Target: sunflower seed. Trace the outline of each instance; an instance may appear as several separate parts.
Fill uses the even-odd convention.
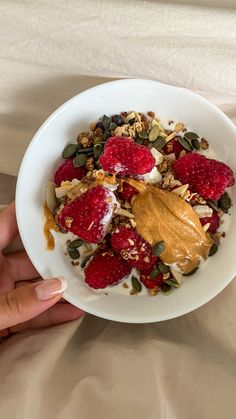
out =
[[[185,135],[186,138],[192,140],[198,139],[199,137],[199,135],[193,132],[186,132]]]
[[[142,288],[142,284],[140,283],[136,277],[132,276],[131,280],[133,289],[137,291],[137,292],[141,292]]]
[[[117,124],[113,122],[111,122],[109,128],[110,132],[115,130],[117,128]]]
[[[158,137],[160,132],[160,129],[158,125],[157,125],[153,127],[149,133],[149,140],[150,142],[154,142]]]
[[[80,167],[84,165],[85,165],[85,164],[87,160],[87,156],[84,154],[79,154],[73,159],[73,163],[74,167]]]
[[[179,137],[178,140],[179,142],[185,150],[190,151],[192,150],[192,147],[188,139],[184,137]]]
[[[75,249],[79,248],[82,244],[83,246],[83,241],[80,239],[76,239],[72,241],[68,244],[68,249],[72,250]]]
[[[209,257],[210,256],[216,255],[214,254],[216,253],[218,249],[218,245],[215,243],[213,243],[209,253]]]
[[[162,252],[163,252],[165,248],[165,245],[164,241],[160,241],[156,243],[155,243],[152,249],[152,251],[153,255],[158,256],[160,256]]]
[[[74,156],[76,152],[77,146],[76,144],[68,144],[64,149],[62,153],[62,157],[65,159],[66,159],[70,158]]]

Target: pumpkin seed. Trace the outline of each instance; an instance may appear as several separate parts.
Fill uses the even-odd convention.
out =
[[[158,125],[155,126],[150,130],[149,135],[149,140],[150,142],[154,142],[158,137],[160,132],[160,129]]]
[[[104,142],[111,136],[110,131],[107,131],[103,133],[102,137],[102,141],[104,141]]]
[[[166,295],[168,295],[171,291],[171,286],[166,283],[164,283],[161,287],[162,292]]]
[[[192,147],[188,139],[184,137],[178,137],[178,140],[179,142],[185,150],[190,151],[192,150]]]
[[[76,152],[77,146],[76,144],[68,144],[64,149],[62,153],[62,157],[65,159],[66,159],[70,158],[74,156]]]
[[[186,132],[185,135],[186,138],[192,140],[198,139],[199,137],[199,135],[193,132]]]
[[[112,122],[110,117],[109,117],[105,115],[103,115],[100,120],[101,120],[102,123],[104,127],[104,128],[106,132],[109,128],[111,122]]]
[[[111,122],[109,128],[110,132],[115,130],[117,128],[117,124],[113,122]]]
[[[84,154],[79,154],[73,159],[73,163],[74,167],[80,167],[84,165],[85,165],[85,164],[87,160],[87,156]]]
[[[97,160],[98,160],[98,159],[102,153],[103,152],[103,148],[101,144],[96,144],[94,147],[93,151],[94,159]]]
[[[200,267],[195,267],[193,270],[188,273],[182,275],[186,276],[190,276],[194,274],[199,268]]]
[[[78,148],[77,150],[77,154],[87,154],[93,152],[93,148],[91,147],[87,147],[83,148]]]
[[[213,243],[210,250],[209,255],[210,256],[216,255],[214,254],[216,253],[218,249],[218,245],[215,243]]]
[[[135,141],[137,144],[143,144],[143,138],[137,137]]]
[[[86,256],[83,260],[81,264],[81,268],[84,268],[85,267],[87,263],[90,259],[92,255],[88,255],[90,256]]]
[[[83,243],[84,242],[80,239],[76,239],[72,241],[68,244],[68,249],[72,250],[75,249],[79,248]]]
[[[80,255],[77,249],[68,249],[68,253],[71,258],[73,259],[77,259],[81,256]]]
[[[152,251],[153,255],[158,256],[160,256],[162,252],[163,252],[165,248],[165,244],[164,241],[160,241],[156,243],[155,243],[152,249]]]
[[[165,139],[161,136],[159,136],[156,141],[153,142],[153,147],[155,147],[158,151],[162,151],[161,150],[165,145],[166,144]]]
[[[97,136],[94,140],[94,145],[102,143],[102,136],[98,137]]]
[[[171,286],[173,286],[177,288],[180,287],[180,283],[179,285],[172,277],[172,279],[168,279],[164,281],[166,285],[167,284]]]
[[[158,267],[161,273],[168,273],[170,270],[169,266],[166,265],[162,262],[161,261],[158,265]]]
[[[226,191],[221,197],[218,202],[218,204],[220,208],[223,212],[228,213],[228,211],[231,206],[231,200],[229,195]]]
[[[139,137],[143,139],[147,139],[148,137],[148,132],[144,130],[139,133]]]
[[[199,150],[200,148],[200,144],[198,140],[199,139],[193,139],[192,141],[192,145],[194,149]]]
[[[208,207],[209,205],[213,210],[218,211],[219,211],[218,205],[217,201],[215,201],[207,200]]]
[[[131,280],[133,289],[137,291],[137,292],[141,292],[142,288],[142,284],[140,283],[136,277],[132,276]]]
[[[156,266],[155,266],[150,274],[150,278],[154,278],[161,273],[160,272],[160,271],[158,267]]]

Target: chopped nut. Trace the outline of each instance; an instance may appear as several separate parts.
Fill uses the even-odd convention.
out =
[[[163,180],[162,187],[163,189],[167,189],[169,188],[171,189],[175,187],[176,186],[180,186],[183,184],[180,181],[175,179],[172,173],[168,172],[164,175]]]
[[[65,221],[66,227],[70,228],[72,224],[73,220],[73,218],[71,217],[65,217]]]
[[[129,289],[129,286],[125,281],[122,285],[122,287],[127,289],[128,287]]]
[[[186,155],[187,154],[186,150],[182,150],[180,153],[180,157],[182,157]]]
[[[169,278],[170,277],[170,273],[168,272],[166,273],[164,273],[163,276],[163,280],[165,280]]]
[[[166,160],[165,160],[160,164],[158,165],[158,169],[160,173],[161,173],[165,172],[168,168],[168,165]]]
[[[86,165],[87,169],[91,171],[94,169],[94,161],[93,157],[89,157],[88,159],[87,157]]]
[[[134,289],[133,288],[130,292],[130,295],[137,295],[138,293],[138,291]]]
[[[149,292],[150,296],[156,296],[158,293],[158,287],[153,287],[155,288],[149,289]]]
[[[136,226],[136,222],[132,219],[130,219],[130,223],[133,228],[137,227]]]
[[[200,143],[200,148],[203,150],[205,150],[209,148],[209,144],[207,140],[205,138],[201,138]]]
[[[151,111],[147,112],[147,115],[151,117],[151,118],[155,118],[155,113]]]

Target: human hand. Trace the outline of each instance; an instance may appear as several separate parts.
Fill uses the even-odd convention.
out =
[[[42,281],[38,273],[30,261],[25,251],[5,254],[4,250],[13,240],[18,234],[15,211],[15,205],[12,203],[0,212],[0,338],[8,336],[10,334],[27,329],[45,327],[66,322],[80,318],[84,313],[79,309],[66,302],[61,301],[62,294],[66,287],[66,280],[62,278],[55,278]]]

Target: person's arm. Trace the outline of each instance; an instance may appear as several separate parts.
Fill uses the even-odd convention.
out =
[[[15,212],[15,205],[13,203],[0,212],[0,338],[19,331],[31,328],[45,327],[77,319],[84,314],[81,310],[65,302],[59,302],[67,285],[66,280],[62,278],[55,278],[46,280],[42,280],[34,267],[30,261],[25,251],[7,254],[4,253],[4,249],[14,240],[18,233]]]

